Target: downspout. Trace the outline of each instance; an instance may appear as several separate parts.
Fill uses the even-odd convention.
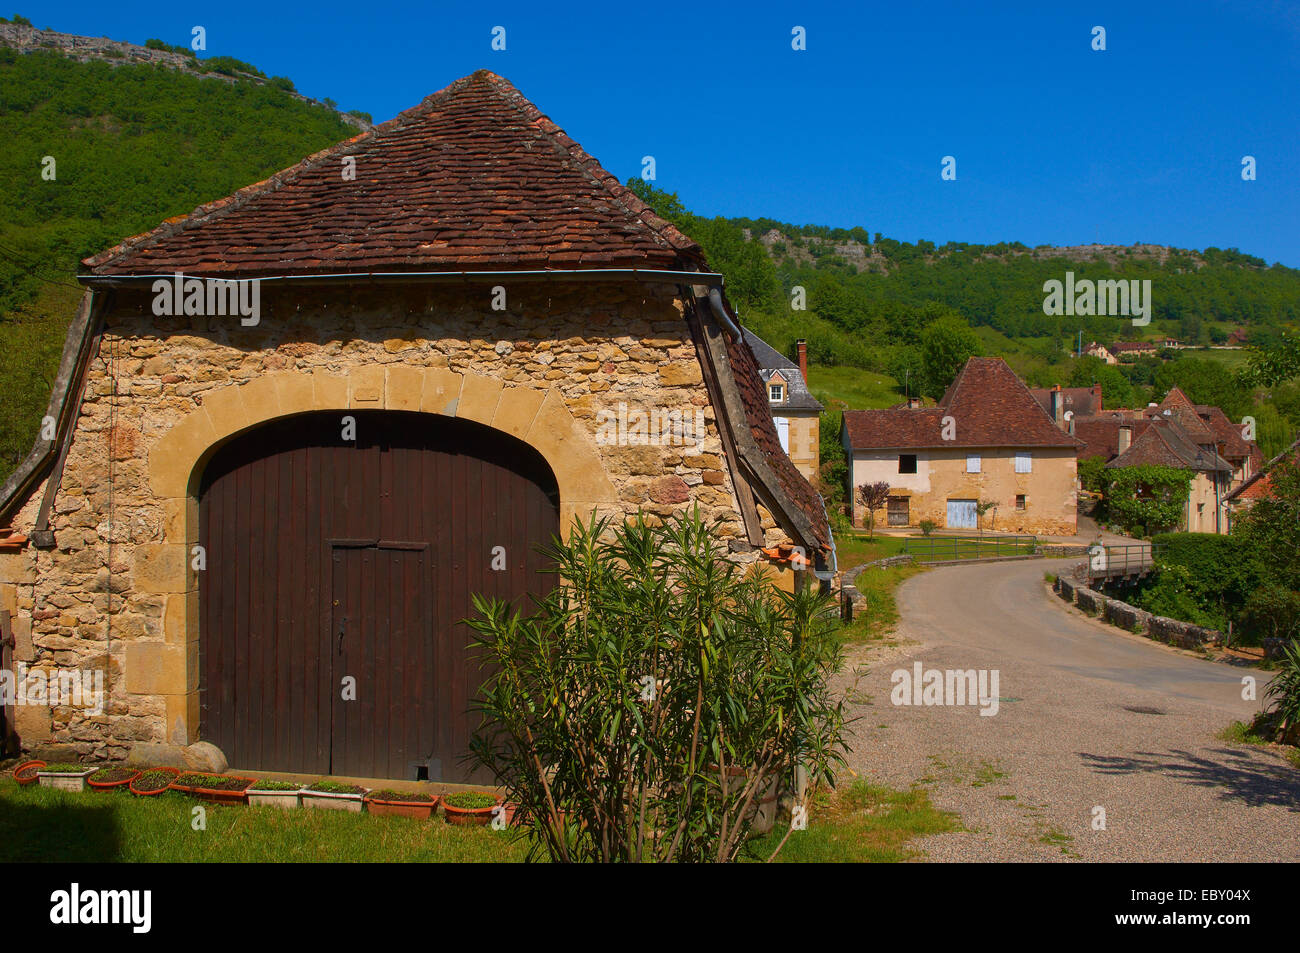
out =
[[[827,523],[828,533],[830,541],[830,564],[828,570],[813,570],[813,574],[822,582],[829,586],[837,574],[837,555],[834,535],[825,506],[825,500],[818,494]]]
[[[743,336],[739,326],[732,320],[723,303],[720,290],[717,286],[710,286],[708,294],[708,299],[715,315],[719,320],[732,334],[737,340]]]

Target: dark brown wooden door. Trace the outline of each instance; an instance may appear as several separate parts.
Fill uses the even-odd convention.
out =
[[[200,574],[200,736],[220,746],[234,768],[398,778],[426,775],[432,780],[475,780],[463,759],[478,719],[469,711],[483,673],[467,648],[473,592],[514,600],[547,591],[554,580],[537,549],[558,533],[558,499],[553,474],[535,451],[505,434],[455,419],[403,413],[354,412],[304,415],[262,426],[221,447],[205,470],[200,511],[200,541],[207,549],[207,570]],[[355,419],[355,440],[343,440],[344,415]]]

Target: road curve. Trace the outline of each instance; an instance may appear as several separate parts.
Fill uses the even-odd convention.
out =
[[[1065,571],[1074,561],[1032,561],[941,567],[911,578],[899,590],[898,646],[853,652],[839,684],[849,693],[855,715],[850,766],[862,778],[894,787],[922,784],[938,807],[959,813],[964,829],[918,841],[930,860],[1300,861],[1300,771],[1269,749],[1227,744],[1216,735],[1234,720],[1248,720],[1264,702],[1243,699],[1243,676],[1256,676],[1261,700],[1267,673],[1203,660],[1092,620],[1053,597],[1043,573]],[[984,670],[998,674],[997,714],[980,715],[980,705],[893,704],[894,671],[911,672],[916,661],[926,670]]]

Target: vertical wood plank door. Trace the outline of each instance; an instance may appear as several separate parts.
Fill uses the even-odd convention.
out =
[[[238,436],[215,452],[203,474],[200,505],[200,543],[207,549],[207,569],[200,574],[200,737],[220,746],[233,768],[451,781],[480,781],[464,758],[479,717],[470,710],[484,673],[468,649],[474,592],[518,602],[549,591],[555,579],[539,550],[559,533],[558,496],[554,476],[537,451],[507,435],[476,424],[433,415],[353,411],[355,439],[344,439],[343,412],[309,414],[276,421]]]

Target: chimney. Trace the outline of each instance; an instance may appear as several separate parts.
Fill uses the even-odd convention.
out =
[[[1119,429],[1118,440],[1118,453],[1122,454],[1131,446],[1132,428],[1128,426],[1124,426]]]
[[[807,357],[807,349],[806,340],[801,339],[797,341],[797,351],[799,370],[806,386],[808,382]]]
[[[1094,401],[1095,413],[1101,413],[1103,408],[1103,401],[1102,388],[1100,383],[1094,383],[1092,390]]]
[[[1063,422],[1063,405],[1060,385],[1056,385],[1050,393],[1050,400],[1051,416],[1058,427],[1061,427]]]

